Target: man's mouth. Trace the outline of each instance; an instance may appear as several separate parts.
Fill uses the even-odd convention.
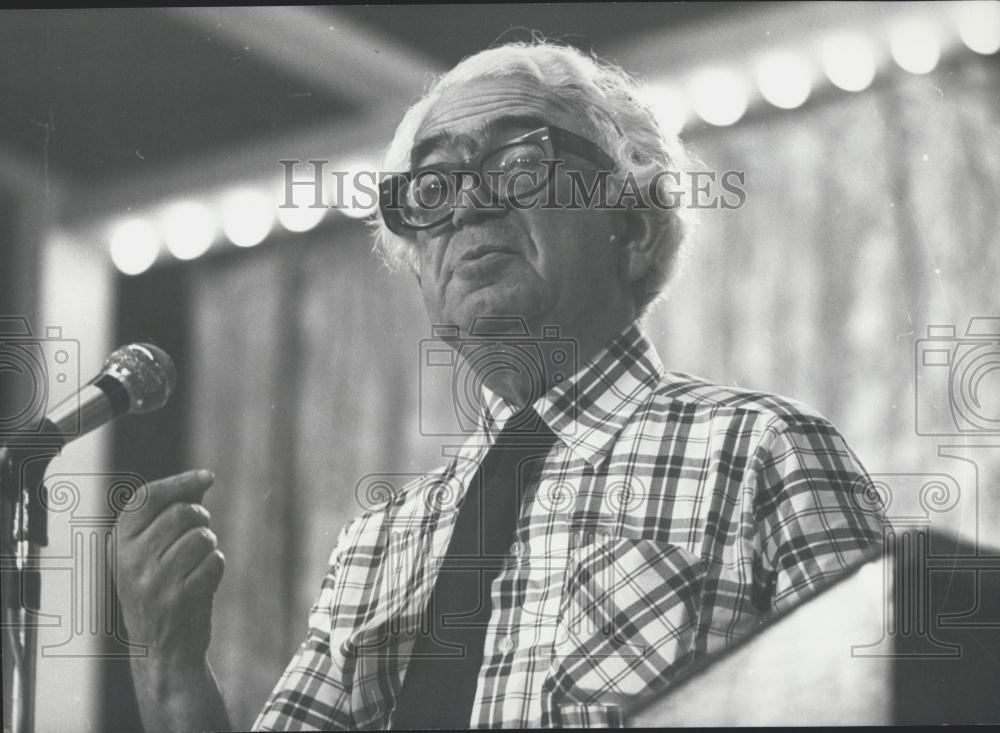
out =
[[[473,247],[465,252],[461,257],[459,261],[464,262],[476,260],[493,255],[513,255],[518,253],[513,248],[500,246],[484,245]]]

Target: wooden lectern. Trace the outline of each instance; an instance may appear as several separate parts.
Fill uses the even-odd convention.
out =
[[[749,637],[695,667],[658,698],[639,702],[625,715],[629,727],[1000,723],[1000,550],[984,551],[949,535],[919,530],[890,533],[884,555],[867,563],[785,614],[774,618]]]

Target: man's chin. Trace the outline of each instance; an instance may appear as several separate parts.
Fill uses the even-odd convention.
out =
[[[536,294],[514,285],[499,283],[477,288],[462,294],[460,304],[452,313],[451,322],[459,327],[462,332],[470,333],[477,322],[481,325],[485,322],[493,320],[513,322],[511,326],[502,326],[499,322],[496,327],[512,329],[519,324],[521,332],[536,322],[542,313],[541,304]]]
[[[489,299],[474,303],[463,309],[459,318],[455,321],[462,333],[476,335],[500,335],[506,333],[523,334],[532,330],[537,320],[537,311],[523,302]]]

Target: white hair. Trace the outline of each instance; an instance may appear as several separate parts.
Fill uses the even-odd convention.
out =
[[[614,173],[609,179],[610,188],[618,192],[629,174],[644,195],[655,182],[660,202],[668,199],[668,176],[656,176],[662,171],[675,171],[683,177],[689,161],[678,138],[662,129],[643,97],[643,90],[639,83],[619,67],[582,52],[573,47],[540,40],[505,44],[470,56],[432,82],[425,94],[406,111],[384,156],[382,171],[401,171],[410,169],[410,155],[417,131],[430,110],[448,90],[471,81],[515,77],[525,78],[575,113],[599,138],[593,141],[612,156],[616,164]],[[685,207],[647,206],[634,209],[632,214],[645,217],[655,239],[656,255],[646,275],[632,287],[638,311],[642,315],[665,291],[678,267],[690,225]],[[417,264],[413,240],[391,233],[380,216],[371,221],[375,231],[375,249],[391,269],[416,271]]]

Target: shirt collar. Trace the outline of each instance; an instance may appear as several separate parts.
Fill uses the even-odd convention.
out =
[[[596,467],[606,455],[611,445],[637,408],[645,401],[665,370],[653,346],[636,322],[609,342],[596,356],[573,375],[541,396],[532,406],[541,418],[574,455]],[[516,410],[503,399],[483,384],[482,389],[483,403],[480,418],[480,427],[491,443]]]

